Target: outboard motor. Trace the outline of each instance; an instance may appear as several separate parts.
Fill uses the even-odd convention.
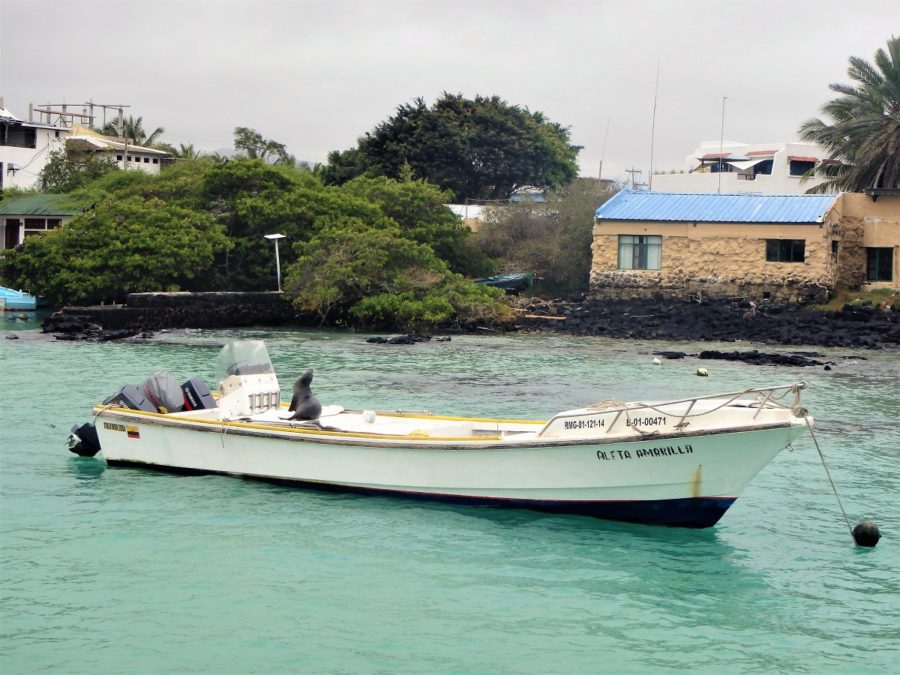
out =
[[[94,423],[87,423],[80,425],[73,425],[68,441],[70,451],[80,456],[87,457],[94,457],[101,449],[97,432]]]

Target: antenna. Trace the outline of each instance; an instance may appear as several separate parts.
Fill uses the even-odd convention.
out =
[[[602,189],[602,177],[603,165],[605,158],[609,128],[611,119],[611,112],[608,117],[604,139],[603,146],[600,163],[598,175],[598,184],[599,182]]]
[[[723,158],[724,129],[725,111],[725,104],[728,97],[723,95],[722,100],[721,129],[720,132],[720,150],[718,160],[718,184],[717,193],[721,194],[721,181]]]
[[[655,122],[656,116],[658,92],[660,68],[660,57],[658,57],[656,80],[654,95],[651,130],[650,166],[649,170],[648,189],[652,191],[652,184],[654,157]]]

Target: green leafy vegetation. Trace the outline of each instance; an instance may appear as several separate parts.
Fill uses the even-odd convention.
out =
[[[430,107],[420,98],[398,107],[396,114],[359,139],[356,148],[330,154],[322,175],[327,184],[340,184],[358,176],[385,176],[400,180],[406,167],[416,176],[451,192],[458,203],[466,199],[506,199],[518,188],[525,186],[548,187],[566,185],[577,176],[577,157],[580,147],[571,144],[568,129],[545,118],[544,114],[509,104],[497,96],[466,99],[462,95],[446,93]]]
[[[855,306],[864,306],[887,307],[900,306],[900,292],[887,288],[868,290],[851,290],[843,287],[837,291],[835,295],[829,302],[819,305],[811,305],[815,309],[826,311],[838,311],[848,304]]]
[[[847,75],[856,83],[851,85],[836,83],[829,85],[830,89],[841,95],[822,106],[822,111],[830,120],[831,124],[818,118],[808,120],[799,128],[802,140],[818,143],[829,151],[831,159],[839,161],[839,165],[828,164],[817,168],[817,174],[825,177],[825,182],[813,188],[812,192],[844,191],[859,192],[874,188],[900,188],[900,37],[892,37],[887,44],[887,50],[881,48],[876,52],[874,65],[858,57],[851,57]]]
[[[15,286],[24,287],[56,304],[70,303],[75,304],[122,301],[129,292],[184,290],[204,283],[216,253],[228,248],[229,242],[211,216],[157,199],[130,196],[102,201],[89,211],[75,217],[65,226],[41,236],[30,236],[21,250],[9,253],[3,261],[3,279]]]
[[[543,203],[527,200],[515,203],[498,205],[488,208],[484,223],[476,234],[475,244],[497,261],[504,272],[532,271],[539,280],[540,290],[551,293],[571,294],[587,291],[592,258],[592,233],[595,210],[614,193],[602,190],[596,179],[581,178],[561,189],[548,192]]]
[[[294,297],[295,307],[302,312],[315,313],[322,323],[353,323],[375,328],[396,327],[412,329],[478,321],[482,324],[498,324],[510,318],[510,309],[498,302],[502,291],[477,285],[450,271],[446,263],[438,258],[430,247],[405,238],[397,227],[381,228],[372,227],[358,220],[350,219],[339,223],[329,222],[303,247],[303,253],[287,275],[286,288]]]

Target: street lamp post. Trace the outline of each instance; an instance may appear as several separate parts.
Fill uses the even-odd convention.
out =
[[[264,235],[265,238],[274,241],[275,247],[276,272],[277,282],[277,288],[280,293],[282,291],[281,284],[280,262],[279,255],[279,240],[285,238],[286,235],[275,233],[277,234],[272,234]]]

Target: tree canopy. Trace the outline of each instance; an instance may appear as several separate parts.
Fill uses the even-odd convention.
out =
[[[183,290],[210,268],[215,254],[229,246],[229,242],[211,216],[154,198],[130,196],[101,202],[88,212],[76,216],[65,226],[41,236],[29,237],[21,250],[4,258],[3,278],[57,304],[122,301],[129,292],[169,290]]]
[[[242,152],[250,159],[259,159],[271,163],[287,164],[292,166],[296,163],[294,157],[288,153],[285,144],[269,139],[265,139],[258,131],[244,127],[237,127],[234,131],[234,144],[236,149]]]
[[[490,270],[493,263],[471,247],[471,234],[443,204],[445,195],[436,187],[418,179],[360,178],[342,186],[326,186],[311,171],[239,156],[223,163],[209,158],[185,159],[155,175],[139,171],[111,171],[69,193],[86,211],[58,228],[27,238],[19,249],[7,251],[0,263],[0,276],[8,285],[26,288],[56,304],[83,304],[123,300],[129,292],[160,290],[210,291],[215,290],[243,291],[275,289],[275,262],[271,243],[263,236],[279,232],[287,237],[279,246],[286,290],[300,311],[317,314],[322,321],[356,325],[420,327],[466,323],[476,318],[490,324],[509,317],[495,289],[486,289],[465,279],[456,271]]]
[[[400,106],[395,114],[358,139],[357,147],[343,152],[332,152],[322,172],[325,183],[339,184],[361,175],[401,178],[406,165],[415,176],[452,192],[456,201],[467,199],[506,199],[517,189],[525,186],[548,187],[565,185],[576,177],[579,147],[571,144],[568,129],[545,118],[542,113],[508,103],[496,96],[467,99],[460,94],[445,94],[429,108],[421,97]]]
[[[496,301],[503,291],[474,284],[451,272],[444,261],[440,260],[428,246],[405,238],[397,227],[374,228],[358,220],[349,219],[341,222],[327,221],[316,235],[302,246],[302,254],[288,272],[285,288],[294,296],[294,304],[298,310],[317,314],[322,322],[342,323],[348,320],[372,327],[398,327],[412,329],[475,319],[488,323],[500,323],[510,311]]]
[[[840,166],[825,166],[819,171],[827,180],[811,190],[821,192],[833,190],[860,192],[872,188],[900,188],[900,38],[892,37],[887,44],[887,50],[879,49],[875,55],[874,65],[858,57],[851,57],[848,75],[856,84],[831,83],[829,88],[841,95],[824,104],[821,110],[830,120],[831,124],[819,118],[810,119],[801,125],[800,134],[803,140],[821,144],[830,154],[831,159],[840,161]]]

